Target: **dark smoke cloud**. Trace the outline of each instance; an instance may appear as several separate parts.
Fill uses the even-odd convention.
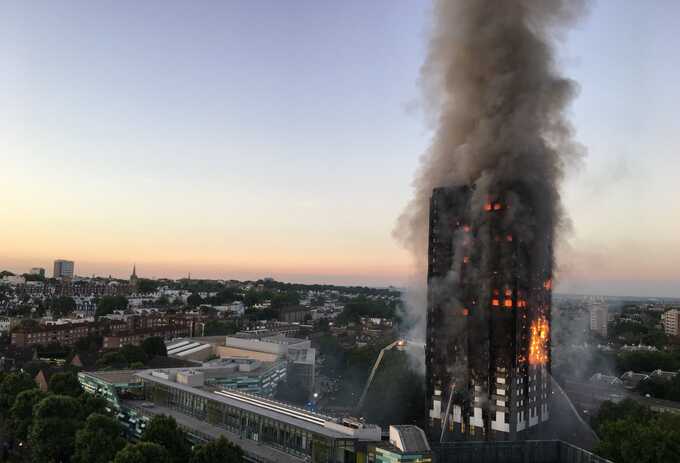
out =
[[[518,203],[516,222],[527,221],[527,228],[552,234],[568,224],[560,203],[559,188],[566,166],[582,157],[583,148],[572,140],[573,131],[565,116],[565,109],[578,89],[574,82],[561,76],[555,62],[553,43],[587,8],[586,0],[436,0],[434,7],[434,21],[427,58],[421,70],[426,109],[434,116],[435,131],[431,146],[423,156],[421,166],[414,181],[415,195],[399,219],[394,235],[416,255],[418,267],[422,270],[426,264],[429,202],[434,187],[476,185],[476,201],[483,201],[486,196],[500,194],[507,185],[521,184],[531,199],[526,207]],[[539,219],[543,224],[530,223]]]
[[[568,221],[561,207],[559,188],[567,166],[580,160],[585,150],[573,140],[573,130],[565,116],[565,110],[577,91],[576,83],[559,75],[553,47],[556,41],[587,9],[587,0],[436,0],[433,9],[433,21],[427,56],[421,70],[424,106],[434,126],[433,138],[414,180],[414,196],[398,220],[394,235],[414,254],[417,272],[405,294],[402,318],[409,324],[408,338],[423,341],[425,337],[427,294],[424,288],[427,253],[430,198],[434,188],[475,185],[471,207],[472,211],[482,211],[482,205],[489,196],[503,195],[509,205],[507,230],[531,246],[536,236],[560,246],[560,233],[568,228]],[[550,256],[535,256],[534,262],[552,261],[552,248],[537,251]],[[455,285],[445,284],[448,296],[456,301]],[[470,217],[475,222],[483,222],[484,217]],[[521,185],[522,194],[514,194],[517,185]],[[454,268],[448,278],[457,279]],[[431,290],[439,285],[432,281]]]

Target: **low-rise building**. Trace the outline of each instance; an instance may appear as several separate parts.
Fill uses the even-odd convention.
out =
[[[652,379],[656,380],[665,381],[670,381],[678,375],[678,372],[672,371],[664,371],[660,369],[657,369],[650,373],[649,377]]]
[[[620,379],[622,380],[623,384],[626,389],[634,390],[638,387],[639,383],[649,378],[649,375],[644,373],[638,373],[631,371],[627,371],[621,375]]]
[[[118,349],[130,345],[138,346],[142,344],[145,339],[152,337],[160,337],[164,339],[171,339],[190,336],[190,327],[179,325],[163,325],[154,327],[135,329],[133,330],[121,331],[113,335],[108,335],[103,337],[103,343],[102,347],[105,349]]]
[[[209,386],[249,393],[264,397],[272,397],[279,382],[285,379],[287,372],[286,361],[264,362],[240,358],[224,358],[206,362],[197,367],[185,368],[159,369],[153,374],[175,378],[178,382],[196,387]]]
[[[10,333],[11,329],[15,327],[18,323],[18,321],[15,317],[0,316],[0,333],[6,335]]]
[[[432,452],[424,431],[416,426],[410,425],[391,425],[389,428],[389,441],[380,443],[369,448],[368,461],[372,463],[428,463],[432,462]]]
[[[26,283],[26,279],[22,276],[16,275],[7,275],[3,277],[2,276],[2,281],[7,284],[14,286],[18,285],[22,285]]]
[[[610,385],[616,385],[616,386],[624,384],[622,380],[615,376],[607,375],[600,373],[596,373],[590,377],[589,381],[592,383],[598,383]]]
[[[216,384],[209,384],[205,367],[191,370],[153,370],[79,373],[78,377],[85,391],[105,398],[123,424],[129,437],[139,437],[151,417],[162,414],[173,417],[192,442],[201,443],[223,436],[242,448],[248,461],[294,463],[312,462],[325,463],[346,463],[367,460],[368,447],[381,441],[381,427],[350,419],[339,419],[305,410],[280,402],[226,388]]]
[[[103,317],[96,321],[92,318],[88,319],[63,319],[56,321],[47,320],[40,325],[33,327],[18,327],[11,333],[11,343],[19,347],[55,343],[66,345],[74,345],[79,339],[92,335],[104,335],[104,348],[113,349],[128,345],[138,345],[145,339],[149,337],[158,336],[168,339],[192,336],[198,324],[194,318],[175,315],[166,315],[158,313],[150,313],[145,315],[114,315]]]
[[[77,341],[90,335],[98,332],[98,328],[97,324],[88,322],[78,322],[65,324],[43,325],[29,328],[25,327],[21,327],[14,329],[11,334],[11,344],[18,347],[45,345],[56,343],[69,346],[74,345]]]
[[[620,350],[624,352],[658,352],[658,348],[654,346],[652,346],[639,344],[637,345],[624,345]]]
[[[280,321],[289,323],[298,322],[302,322],[309,318],[311,320],[311,315],[310,308],[299,305],[289,306],[280,308],[278,317]]]
[[[272,334],[267,330],[259,332],[260,336],[253,336],[253,332],[231,336],[198,337],[183,339],[175,339],[171,342],[166,342],[168,356],[195,361],[205,361],[212,357],[224,359],[235,358],[248,359],[263,362],[274,362],[283,361],[287,366],[287,373],[289,377],[299,379],[310,394],[314,391],[316,356],[316,350],[312,348],[309,340],[293,338],[281,335],[269,336],[261,336]]]
[[[39,390],[45,393],[47,393],[49,389],[49,382],[52,376],[56,372],[53,368],[45,367],[40,369],[34,378],[34,382],[35,382]]]
[[[237,335],[226,337],[223,348],[218,349],[219,356],[237,356],[267,360],[283,358],[288,361],[290,376],[298,378],[310,393],[314,390],[316,355],[316,350],[312,348],[309,340],[295,338],[279,335],[254,338]]]

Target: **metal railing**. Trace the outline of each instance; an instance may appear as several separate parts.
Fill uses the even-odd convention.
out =
[[[547,440],[545,441],[509,441],[487,442],[452,442],[437,444],[432,444],[437,463],[613,463],[608,460],[575,446],[559,440]]]

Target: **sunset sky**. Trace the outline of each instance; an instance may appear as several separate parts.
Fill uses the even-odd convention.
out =
[[[54,258],[75,259],[77,274],[128,276],[135,262],[140,276],[153,277],[259,278],[267,275],[288,281],[373,285],[404,284],[413,273],[410,257],[391,236],[395,221],[411,194],[411,181],[432,134],[420,105],[419,70],[425,54],[430,5],[425,1],[204,1],[76,1],[62,2],[11,0],[0,3],[0,268],[21,272],[38,265],[50,270]],[[680,1],[597,1],[588,17],[560,43],[559,61],[564,74],[578,81],[582,91],[569,112],[579,139],[589,153],[564,186],[565,205],[574,224],[569,247],[560,251],[559,291],[602,294],[680,296],[680,116]]]

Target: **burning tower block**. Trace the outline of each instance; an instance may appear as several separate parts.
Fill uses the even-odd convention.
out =
[[[433,191],[430,206],[427,342],[426,348],[427,390],[430,408],[431,439],[438,441],[465,440],[521,440],[549,419],[550,383],[550,315],[553,259],[551,214],[531,206],[531,196],[517,186],[502,189],[496,194],[482,193],[473,187],[438,188]]]

